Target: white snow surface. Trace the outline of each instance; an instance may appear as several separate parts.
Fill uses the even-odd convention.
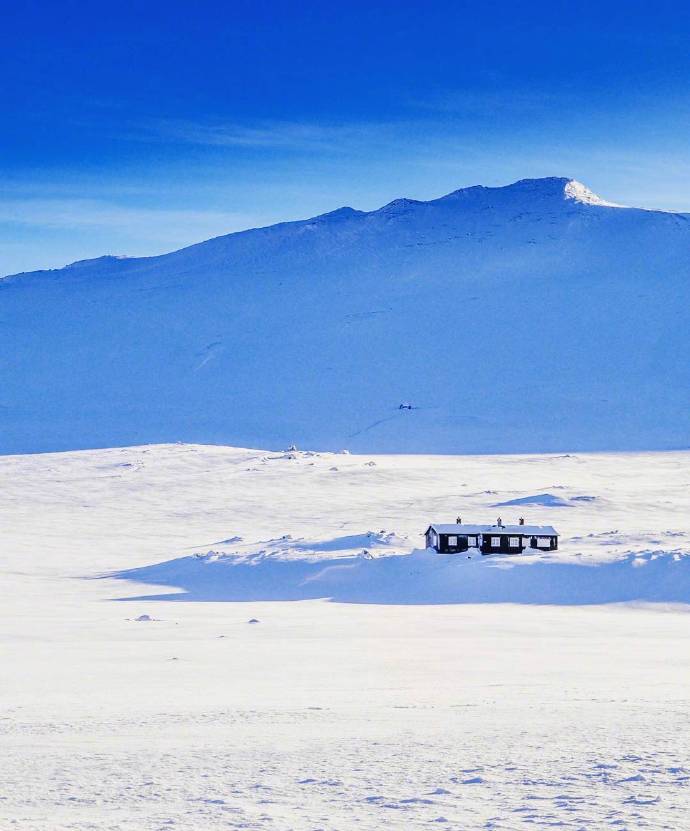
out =
[[[619,204],[607,201],[603,199],[588,188],[583,184],[575,180],[570,180],[565,186],[564,190],[566,197],[587,204],[609,207],[626,207]]]
[[[237,828],[287,831],[449,828],[454,829],[685,829],[690,811],[688,597],[690,452],[518,456],[381,456],[261,451],[182,444],[0,458],[0,486],[3,497],[0,764],[0,828],[34,831],[192,831]],[[530,522],[557,526],[560,551],[509,558],[442,556],[418,549],[428,522],[457,516],[491,522],[496,503],[533,495],[561,494],[570,506],[516,504]]]
[[[690,326],[690,216],[610,206],[567,177],[520,181],[503,188],[468,187],[427,203],[403,198],[370,213],[343,208],[319,217],[224,236],[161,256],[145,258],[103,257],[64,268],[0,279],[0,354],[4,355],[0,404],[0,452],[15,453],[176,441],[262,447],[291,446],[362,452],[468,453],[591,450],[680,449],[687,447],[690,400]]]

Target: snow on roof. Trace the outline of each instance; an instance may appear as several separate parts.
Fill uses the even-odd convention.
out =
[[[439,534],[456,534],[463,535],[467,534],[471,535],[484,533],[533,535],[558,536],[556,530],[551,526],[521,525],[504,525],[500,526],[494,525],[447,524],[433,524],[429,526]]]
[[[488,530],[489,526],[486,525],[452,524],[432,524],[430,527],[438,533],[445,534],[479,534]]]

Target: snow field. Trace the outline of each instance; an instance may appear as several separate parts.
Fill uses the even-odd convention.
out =
[[[553,523],[563,535],[555,566],[573,559],[606,565],[653,550],[686,557],[689,453],[508,457],[396,457],[290,453],[169,445],[1,459],[0,472],[3,500],[1,683],[0,827],[46,831],[256,828],[288,831],[398,828],[501,829],[548,828],[684,829],[690,811],[688,741],[689,618],[685,606],[674,604],[583,606],[497,604],[341,603],[313,600],[298,602],[192,602],[114,599],[174,593],[176,587],[91,578],[206,552],[265,560],[356,558],[366,540],[375,558],[412,551],[428,519],[494,520],[498,502],[550,493],[566,499],[568,506],[515,506],[532,521]]]

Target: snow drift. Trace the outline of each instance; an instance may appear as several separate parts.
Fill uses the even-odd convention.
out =
[[[504,452],[687,447],[687,413],[690,406],[690,331],[685,318],[690,299],[690,216],[612,206],[570,179],[525,180],[503,188],[471,187],[429,202],[400,199],[370,213],[344,208],[312,219],[227,235],[156,258],[104,258],[0,280],[0,348],[4,357],[0,405],[0,454],[173,441],[285,447],[289,445],[374,452]]]
[[[643,552],[606,563],[567,562],[537,557],[444,555],[428,550],[419,550],[407,555],[365,556],[320,560],[316,558],[288,559],[261,556],[241,557],[210,554],[184,557],[150,566],[118,572],[107,576],[178,589],[178,593],[131,598],[127,600],[246,601],[301,600],[327,598],[341,602],[396,604],[483,603],[507,603],[573,605],[641,601],[688,603],[690,596],[690,556],[680,552]]]

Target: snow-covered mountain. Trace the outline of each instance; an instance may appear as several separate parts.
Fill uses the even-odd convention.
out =
[[[371,213],[343,208],[315,218],[223,236],[166,255],[147,258],[101,257],[56,270],[17,275],[0,280],[0,453],[175,441],[261,446],[446,453],[666,448],[690,445],[690,325],[690,216],[613,206],[570,179],[524,180],[503,188],[470,187],[429,202],[399,199]]]

